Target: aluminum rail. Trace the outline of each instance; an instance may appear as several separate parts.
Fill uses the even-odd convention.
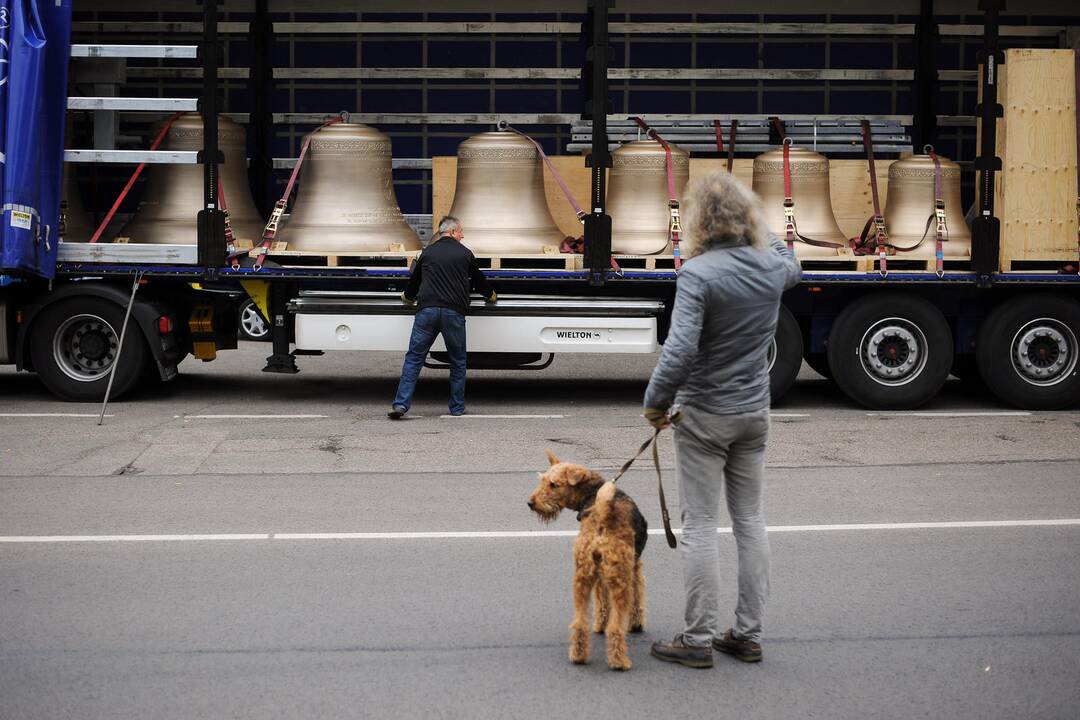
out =
[[[197,164],[197,151],[160,151],[138,150],[102,150],[77,149],[64,151],[64,162],[84,163],[135,164],[145,163],[152,164]]]
[[[109,44],[77,44],[71,46],[71,57],[106,58],[194,58],[198,56],[196,45],[131,45]]]
[[[92,110],[158,112],[189,112],[198,110],[198,100],[194,98],[141,98],[119,97],[69,97],[67,104],[68,110]]]

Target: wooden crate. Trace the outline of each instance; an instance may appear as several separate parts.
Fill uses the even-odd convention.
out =
[[[1004,108],[1004,117],[998,121],[997,152],[1004,165],[995,185],[995,211],[1001,222],[1000,270],[1007,271],[1056,267],[1060,262],[1077,260],[1077,163],[1075,55],[1073,50],[1018,49],[1006,51],[1006,63],[999,67],[998,100]]]

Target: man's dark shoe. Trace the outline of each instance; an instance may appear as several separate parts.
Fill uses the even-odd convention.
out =
[[[394,405],[391,411],[387,413],[388,418],[395,420],[401,419],[406,413],[407,409],[401,406]]]
[[[713,640],[712,647],[716,650],[730,655],[741,661],[749,663],[760,662],[762,658],[762,649],[760,644],[749,640],[739,639],[735,636],[732,629],[728,629],[722,636]]]
[[[689,646],[684,644],[682,635],[677,635],[670,643],[656,642],[651,647],[652,656],[662,661],[678,663],[691,668],[713,668],[713,657],[712,648],[708,647]]]

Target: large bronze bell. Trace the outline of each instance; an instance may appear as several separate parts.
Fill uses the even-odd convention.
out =
[[[143,198],[134,216],[121,233],[133,243],[176,244],[195,244],[197,240],[197,214],[204,206],[204,170],[201,164],[152,164],[146,170],[147,183]],[[218,117],[218,139],[225,161],[219,168],[222,189],[230,216],[230,223],[235,238],[258,244],[264,223],[254,204],[248,183],[245,129],[225,117]],[[159,149],[170,151],[202,151],[204,143],[203,122],[200,114],[187,112],[173,123]]]
[[[278,237],[288,243],[288,249],[312,252],[389,252],[403,245],[405,250],[420,250],[419,236],[408,226],[397,203],[392,180],[392,155],[390,138],[376,129],[357,123],[341,123],[320,128],[311,135],[309,149],[301,171],[300,187],[291,216]]]
[[[546,247],[556,248],[565,237],[556,224],[546,202],[540,156],[530,141],[510,131],[485,132],[467,139],[458,146],[456,186],[450,214],[461,221],[464,233],[463,243],[476,253],[497,254],[519,253],[524,254],[543,253]]]
[[[930,156],[920,154],[896,161],[890,166],[885,219],[890,243],[899,249],[917,248],[909,252],[902,253],[901,258],[917,259],[921,258],[934,259],[936,252],[936,237],[934,163]],[[961,171],[959,164],[939,155],[942,174],[942,196],[945,204],[946,232],[942,246],[944,257],[968,258],[971,252],[971,235],[962,210],[960,185]]]
[[[790,147],[790,165],[795,222],[799,233],[803,237],[844,247],[848,247],[848,241],[839,227],[832,209],[829,180],[829,160],[821,154],[799,147]],[[783,149],[775,149],[758,156],[754,159],[752,189],[761,197],[768,229],[783,240],[786,236],[785,229]],[[839,248],[819,247],[796,240],[793,247],[800,258],[836,258]]]
[[[86,210],[79,193],[73,167],[69,164],[64,165],[62,209],[63,221],[61,240],[65,243],[88,242],[96,228]]]
[[[654,254],[672,251],[669,236],[671,220],[667,177],[666,154],[660,143],[654,140],[641,140],[625,144],[612,153],[612,167],[607,195],[607,209],[612,218],[612,251],[616,253],[635,254]],[[680,200],[689,178],[689,154],[671,144],[673,173],[676,198]]]

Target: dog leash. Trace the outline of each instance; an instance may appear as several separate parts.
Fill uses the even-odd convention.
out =
[[[657,475],[659,500],[666,539],[669,546],[673,549],[677,547],[677,541],[672,530],[662,482],[662,477],[659,460],[657,439],[662,429],[657,428],[649,439],[644,442],[630,459],[624,463],[611,482],[615,484],[651,444],[655,470]]]

